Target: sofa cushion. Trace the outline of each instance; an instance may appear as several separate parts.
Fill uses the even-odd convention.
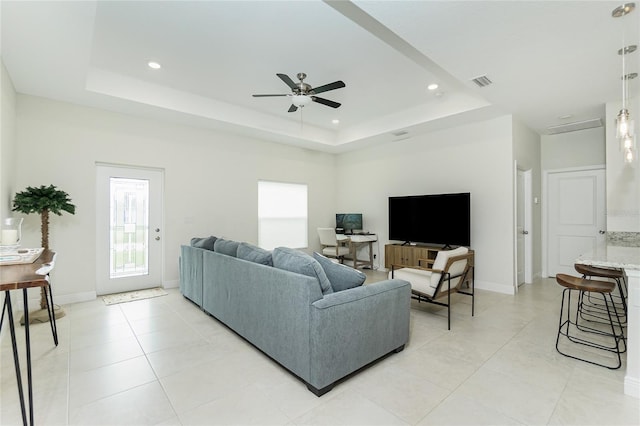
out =
[[[330,259],[314,251],[313,256],[321,265],[330,283],[332,288],[336,292],[341,291],[362,285],[366,279],[366,276],[363,272],[340,263],[336,263]]]
[[[226,240],[219,237],[215,242],[214,247],[214,251],[223,254],[235,257],[237,257],[237,250],[240,243],[232,240]]]
[[[218,237],[212,236],[208,237],[195,237],[191,239],[190,244],[193,247],[205,249],[209,250],[214,251],[214,245]]]
[[[439,251],[434,262],[432,269],[437,270],[442,270],[445,268],[449,258],[466,254],[468,253],[468,249],[465,247],[459,247],[452,250],[443,250]],[[431,285],[433,288],[437,288],[441,275],[440,273],[433,273],[431,276]],[[462,271],[452,270],[454,271],[449,271],[453,276]],[[456,286],[454,284],[452,281],[452,288]]]
[[[273,266],[277,268],[313,277],[318,279],[323,295],[324,294],[334,293],[330,282],[320,264],[311,256],[301,251],[285,247],[278,247],[273,250]]]
[[[264,265],[273,266],[272,256],[271,252],[261,248],[245,242],[241,242],[237,249],[237,257],[241,259]]]

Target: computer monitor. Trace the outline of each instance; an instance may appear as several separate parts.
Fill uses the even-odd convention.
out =
[[[338,231],[342,230],[344,233],[349,234],[356,230],[363,230],[363,225],[362,214],[358,213],[347,213],[343,214],[336,214],[336,230]]]

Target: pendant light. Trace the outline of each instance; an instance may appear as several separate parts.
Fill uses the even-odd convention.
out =
[[[632,163],[637,156],[635,145],[634,123],[631,118],[627,103],[628,97],[628,81],[638,76],[637,73],[626,74],[625,59],[626,55],[634,52],[638,49],[636,45],[625,46],[623,36],[623,47],[617,51],[622,58],[622,107],[617,116],[616,121],[616,136],[620,141],[620,146],[623,152],[623,158],[625,163]],[[615,8],[612,12],[612,17],[616,18],[623,17],[632,12],[635,8],[635,3],[627,3]]]

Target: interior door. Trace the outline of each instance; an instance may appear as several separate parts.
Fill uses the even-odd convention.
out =
[[[97,172],[96,228],[96,261],[97,281],[96,290],[99,295],[130,291],[162,286],[162,193],[163,171],[155,169],[145,169],[98,164],[96,168]]]
[[[548,244],[547,270],[548,276],[554,276],[558,273],[575,274],[574,263],[578,256],[595,248],[597,244],[604,242],[606,233],[605,169],[593,169],[589,170],[549,173],[548,178],[548,207],[547,211],[548,223]]]

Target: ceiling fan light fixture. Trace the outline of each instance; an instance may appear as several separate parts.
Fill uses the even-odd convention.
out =
[[[304,95],[292,95],[292,104],[296,106],[297,107],[303,107],[308,104],[312,101],[311,97]]]

